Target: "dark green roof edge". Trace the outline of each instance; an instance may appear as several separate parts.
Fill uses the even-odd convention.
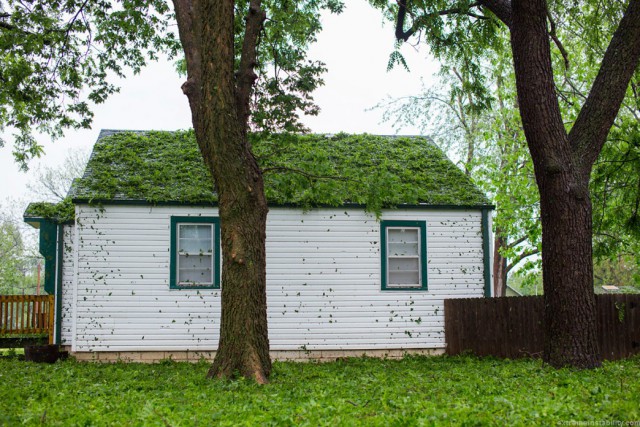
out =
[[[183,206],[206,207],[217,207],[219,203],[175,202],[171,201],[165,202],[152,202],[145,200],[137,200],[123,199],[119,200],[109,199],[99,200],[93,199],[93,200],[79,198],[71,200],[75,204],[86,204],[92,206],[108,205],[151,206]],[[435,209],[439,210],[450,209],[457,209],[461,210],[468,209],[487,209],[491,210],[495,209],[495,205],[471,205],[425,204],[401,204],[391,207],[383,207],[384,210],[409,209]],[[269,204],[268,206],[274,208],[298,208],[307,210],[317,208],[350,208],[365,209],[366,205],[362,204],[348,203],[340,205],[319,205],[310,207],[293,204]]]

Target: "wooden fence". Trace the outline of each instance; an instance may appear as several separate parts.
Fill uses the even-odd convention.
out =
[[[453,355],[468,351],[480,356],[491,356],[511,358],[541,356],[544,344],[544,333],[543,328],[544,312],[543,297],[518,297],[462,299],[453,299],[445,300],[445,339],[447,343],[447,353]],[[640,353],[640,294],[616,294],[614,295],[596,295],[596,301],[600,347],[604,360],[614,360],[624,358]]]
[[[54,315],[54,295],[0,295],[0,335],[4,336],[48,333],[49,337],[49,343],[53,343]]]

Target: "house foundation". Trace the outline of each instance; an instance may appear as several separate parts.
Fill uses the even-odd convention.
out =
[[[369,357],[387,359],[400,359],[409,355],[424,355],[431,356],[444,354],[444,349],[396,349],[392,350],[277,350],[269,352],[273,361],[314,362],[330,362],[345,358],[358,357]],[[157,363],[168,360],[179,362],[198,362],[202,360],[213,361],[216,351],[150,351],[96,352],[71,352],[69,347],[63,347],[62,350],[69,351],[69,355],[82,362],[91,362],[114,363],[118,362],[133,363]]]

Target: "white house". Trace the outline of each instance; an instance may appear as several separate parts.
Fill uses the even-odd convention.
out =
[[[341,134],[333,136],[318,135],[254,137],[254,150],[265,173],[266,194],[270,204],[267,226],[267,289],[269,336],[273,359],[327,358],[362,354],[396,356],[406,352],[437,353],[445,349],[443,299],[491,296],[491,207],[482,193],[428,139]],[[73,184],[68,200],[55,206],[35,202],[25,211],[25,221],[41,229],[41,249],[46,258],[46,289],[57,296],[55,340],[79,359],[117,360],[197,359],[214,355],[219,335],[220,296],[225,284],[220,282],[219,220],[216,195],[191,132],[101,132],[83,177]]]

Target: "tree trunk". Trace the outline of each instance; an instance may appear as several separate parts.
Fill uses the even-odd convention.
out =
[[[520,112],[527,141],[534,164],[536,177],[541,197],[543,282],[545,294],[545,360],[553,366],[571,365],[584,368],[599,366],[601,357],[598,350],[591,241],[592,221],[588,184],[592,166],[600,153],[619,110],[629,83],[640,61],[640,0],[629,0],[627,8],[602,59],[600,68],[589,94],[569,134],[565,131],[565,124],[560,113],[554,82],[550,51],[547,20],[550,16],[546,0],[480,0],[480,4],[488,8],[510,28],[511,40]]]
[[[577,179],[568,173],[549,175],[538,181],[541,196],[543,281],[545,309],[545,333],[544,360],[553,366],[573,366],[581,368],[590,368],[599,366],[601,362],[601,355],[598,347],[595,298],[593,287],[593,269],[591,239],[592,227],[591,205],[589,197],[588,179]]]
[[[271,368],[268,337],[266,299],[266,253],[265,249],[267,208],[261,171],[251,151],[247,136],[248,101],[255,78],[253,71],[258,34],[264,18],[259,1],[252,1],[250,13],[246,20],[245,42],[238,72],[234,71],[234,4],[233,0],[201,1],[174,0],[179,31],[187,62],[188,80],[182,87],[189,100],[195,133],[202,155],[214,178],[219,198],[222,256],[222,291],[220,337],[216,356],[207,377],[231,377],[238,374],[266,384]]]
[[[232,142],[214,162],[214,175],[218,187],[223,261],[222,268],[222,299],[220,335],[216,356],[208,377],[231,377],[236,373],[253,378],[260,383],[266,383],[271,369],[269,351],[266,298],[266,253],[265,248],[267,208],[261,173],[255,160],[249,149],[246,137],[228,139]]]
[[[573,152],[565,129],[555,92],[547,26],[547,9],[545,0],[513,0],[511,37],[518,96],[523,126],[534,164],[536,178],[541,197],[543,282],[545,306],[545,343],[544,360],[555,367],[570,365],[581,368],[599,367],[601,357],[598,350],[595,302],[593,287],[591,247],[591,209],[588,185],[591,165]]]
[[[497,231],[496,233],[494,243],[494,261],[493,265],[494,285],[494,297],[501,297],[506,296],[507,280],[507,260],[500,252],[501,248],[505,247],[506,243]]]

